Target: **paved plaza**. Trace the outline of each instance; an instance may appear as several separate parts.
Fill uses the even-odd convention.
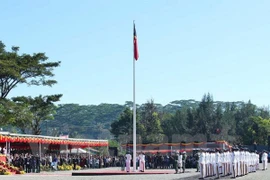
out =
[[[174,170],[169,169],[167,170],[162,170],[164,171],[168,171],[168,174],[149,174],[131,175],[127,175],[93,176],[72,176],[72,171],[62,171],[48,172],[44,172],[37,174],[33,174],[33,173],[22,175],[18,175],[0,176],[2,180],[48,180],[46,179],[53,180],[108,180],[120,180],[124,179],[131,180],[192,180],[196,179],[198,180],[199,176],[199,173],[194,169],[187,169],[187,172],[182,174],[173,174]],[[266,171],[259,170],[255,173],[251,173],[246,176],[237,178],[235,179],[244,180],[269,180],[270,178],[270,170],[266,170]],[[104,171],[104,169],[90,169],[86,170],[74,171],[75,172]],[[108,168],[109,171],[113,170],[117,171],[118,169],[120,172],[120,168]],[[222,177],[219,179],[233,179],[230,177]],[[212,180],[215,178],[205,178],[208,180]],[[157,171],[155,170],[146,170],[149,171]],[[261,169],[261,163],[260,165],[260,169]]]

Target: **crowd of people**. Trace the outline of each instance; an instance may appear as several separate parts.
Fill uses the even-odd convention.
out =
[[[35,155],[28,153],[23,154],[25,153],[17,154],[19,153],[15,153],[7,156],[7,163],[14,166],[19,168],[27,173],[39,173],[41,169],[41,167],[49,167],[49,170],[58,170],[58,166],[61,166],[65,164],[68,165],[72,165],[74,170],[75,169],[77,165],[83,168],[99,168],[116,166],[117,160],[117,158],[108,156],[89,155],[91,156],[85,155],[68,155],[68,156],[61,154],[45,154],[40,158],[39,154]]]
[[[267,170],[268,154],[266,151],[260,153],[253,152],[243,149],[234,148],[230,150],[202,150],[194,154],[188,154],[185,152],[177,152],[170,154],[163,154],[159,153],[155,154],[147,154],[139,153],[136,158],[136,165],[138,170],[143,172],[147,169],[175,169],[175,173],[184,173],[186,168],[197,168],[197,171],[200,172],[202,179],[208,177],[230,176],[234,177],[243,176],[256,171],[260,162],[263,162],[263,170]],[[130,171],[133,164],[133,160],[130,154],[119,156],[105,156],[85,154],[68,154],[70,155],[62,154],[44,154],[40,157],[38,154],[34,155],[29,153],[12,153],[7,158],[8,163],[23,170],[27,173],[39,173],[42,169],[40,168],[46,166],[53,170],[57,170],[57,166],[62,166],[63,164],[72,165],[74,170],[77,164],[82,168],[96,168],[117,167],[121,167],[122,170]]]
[[[39,154],[23,153],[14,152],[7,156],[6,160],[9,164],[19,168],[27,173],[38,173],[42,170],[41,167],[47,166],[51,170],[57,170],[57,166],[62,166],[63,164],[72,165],[74,170],[76,165],[80,166],[82,168],[95,168],[116,167],[120,167],[125,169],[127,161],[126,160],[126,156],[120,155],[122,156],[106,156],[83,154],[69,154],[67,157],[66,154],[55,154],[57,153],[42,154],[40,158]],[[159,153],[155,154],[138,154],[136,160],[136,165],[138,168],[143,160],[143,167],[142,172],[146,169],[175,169],[176,166],[175,161],[176,156],[169,154],[162,154]],[[185,156],[184,164],[186,168],[196,167],[196,161],[193,156]],[[133,161],[130,156],[130,166],[133,167]],[[180,163],[180,157],[179,160]]]

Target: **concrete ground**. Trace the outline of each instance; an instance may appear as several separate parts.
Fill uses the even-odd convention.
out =
[[[130,175],[122,175],[100,176],[71,176],[72,171],[62,171],[48,172],[44,172],[37,174],[29,173],[31,174],[17,175],[9,175],[4,176],[4,175],[0,176],[1,180],[48,180],[46,179],[53,180],[107,180],[120,180],[124,179],[133,180],[194,180],[199,178],[199,173],[194,170],[196,169],[187,169],[187,173],[178,174],[160,174],[156,175],[152,174]],[[240,177],[235,179],[244,180],[269,180],[270,178],[270,170],[266,170],[266,171],[259,170],[255,173],[251,173],[246,176]],[[86,170],[80,170],[81,172],[94,171],[101,171],[105,169],[88,169]],[[109,168],[107,169],[114,170],[119,170],[120,172],[120,168]],[[219,179],[231,179],[231,177],[223,177]],[[175,172],[172,170],[165,170],[171,173]],[[207,178],[207,180],[211,180],[215,178]],[[260,169],[261,169],[261,163],[260,165]],[[146,170],[149,171],[153,171],[151,170]],[[73,172],[77,172],[79,171],[75,171]]]

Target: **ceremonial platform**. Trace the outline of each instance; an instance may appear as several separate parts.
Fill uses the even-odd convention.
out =
[[[153,174],[173,174],[176,172],[172,169],[165,169],[147,170],[143,172],[137,171],[136,172],[132,171],[130,172],[122,171],[118,169],[101,169],[103,170],[94,171],[94,170],[86,172],[87,171],[81,172],[83,171],[77,172],[72,172],[72,176],[98,176],[121,175],[142,175]]]

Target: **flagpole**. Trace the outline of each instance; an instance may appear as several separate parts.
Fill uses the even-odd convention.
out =
[[[134,47],[134,36],[133,39],[133,170],[135,173],[136,169],[136,110],[135,93],[135,63],[134,50],[135,52]],[[133,32],[134,30],[135,20],[134,22],[133,20]]]

